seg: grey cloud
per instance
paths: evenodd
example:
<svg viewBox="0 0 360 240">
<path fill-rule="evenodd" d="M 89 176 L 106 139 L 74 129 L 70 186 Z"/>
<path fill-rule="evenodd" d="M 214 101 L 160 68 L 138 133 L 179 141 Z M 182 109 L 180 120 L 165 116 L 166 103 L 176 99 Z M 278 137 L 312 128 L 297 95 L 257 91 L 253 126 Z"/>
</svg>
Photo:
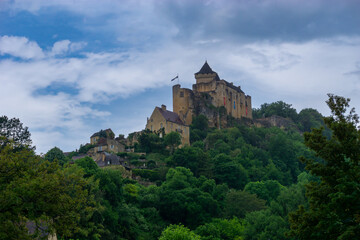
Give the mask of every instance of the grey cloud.
<svg viewBox="0 0 360 240">
<path fill-rule="evenodd" d="M 165 1 L 158 4 L 157 8 L 167 19 L 179 29 L 177 37 L 183 40 L 214 39 L 219 39 L 241 41 L 255 41 L 260 40 L 283 41 L 291 41 L 298 42 L 311 40 L 319 38 L 328 38 L 345 35 L 349 36 L 360 35 L 360 2 L 355 0 L 344 1 L 326 0 L 302 1 L 298 0 L 280 1 L 282 0 L 268 1 L 243 1 Z"/>
</svg>

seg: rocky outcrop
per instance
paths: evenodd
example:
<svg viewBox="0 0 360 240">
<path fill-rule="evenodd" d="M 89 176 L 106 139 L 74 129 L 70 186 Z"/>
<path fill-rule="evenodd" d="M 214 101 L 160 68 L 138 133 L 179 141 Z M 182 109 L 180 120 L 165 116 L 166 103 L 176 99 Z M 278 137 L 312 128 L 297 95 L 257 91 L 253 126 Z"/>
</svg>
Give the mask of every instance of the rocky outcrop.
<svg viewBox="0 0 360 240">
<path fill-rule="evenodd" d="M 257 119 L 254 120 L 254 125 L 258 127 L 278 127 L 282 129 L 296 129 L 298 130 L 297 126 L 291 119 L 273 115 L 273 116 L 265 118 Z"/>
</svg>

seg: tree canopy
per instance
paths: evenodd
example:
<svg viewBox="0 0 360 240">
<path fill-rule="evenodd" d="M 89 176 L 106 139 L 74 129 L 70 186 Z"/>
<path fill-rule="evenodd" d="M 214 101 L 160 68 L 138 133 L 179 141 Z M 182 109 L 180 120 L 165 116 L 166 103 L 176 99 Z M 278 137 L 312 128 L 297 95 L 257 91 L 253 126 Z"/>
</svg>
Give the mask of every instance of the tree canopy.
<svg viewBox="0 0 360 240">
<path fill-rule="evenodd" d="M 69 236 L 80 230 L 79 221 L 82 211 L 92 212 L 93 199 L 88 191 L 90 183 L 82 177 L 82 171 L 78 168 L 74 166 L 62 169 L 56 162 L 50 163 L 35 155 L 33 151 L 26 149 L 15 151 L 12 145 L 8 144 L 1 150 L 0 157 L 0 239 L 31 239 L 40 234 L 57 234 L 64 237 Z M 25 225 L 30 222 L 35 223 L 35 229 L 33 233 L 29 232 Z"/>
<path fill-rule="evenodd" d="M 36 148 L 31 146 L 32 142 L 31 138 L 30 137 L 31 135 L 28 129 L 28 127 L 23 127 L 23 125 L 18 118 L 14 118 L 10 119 L 6 116 L 1 116 L 0 119 L 0 150 L 6 146 L 9 142 L 12 142 L 12 147 L 16 149 L 20 149 L 25 147 L 27 148 L 34 149 Z"/>
<path fill-rule="evenodd" d="M 360 206 L 359 202 L 360 196 L 360 143 L 359 118 L 354 109 L 348 110 L 350 99 L 345 98 L 329 94 L 329 99 L 327 103 L 331 111 L 332 115 L 323 119 L 328 128 L 332 130 L 332 135 L 329 140 L 323 133 L 323 128 L 315 129 L 310 133 L 304 134 L 305 140 L 305 144 L 316 153 L 321 160 L 309 158 L 304 158 L 300 159 L 306 164 L 306 169 L 312 174 L 320 178 L 319 182 L 310 182 L 307 186 L 307 195 L 309 199 L 309 208 L 302 206 L 294 213 L 290 214 L 291 230 L 290 234 L 300 239 L 357 239 L 360 235 Z"/>
<path fill-rule="evenodd" d="M 259 109 L 254 109 L 253 112 L 253 116 L 254 118 L 258 118 L 269 117 L 275 115 L 283 117 L 293 119 L 291 120 L 296 121 L 297 115 L 296 109 L 292 108 L 292 105 L 286 103 L 282 101 L 278 101 L 270 104 L 266 103 L 265 103 L 261 105 Z"/>
<path fill-rule="evenodd" d="M 44 157 L 47 161 L 52 162 L 56 161 L 61 165 L 63 165 L 68 162 L 68 160 L 66 156 L 64 154 L 62 150 L 57 147 L 54 147 L 47 152 Z"/>
</svg>

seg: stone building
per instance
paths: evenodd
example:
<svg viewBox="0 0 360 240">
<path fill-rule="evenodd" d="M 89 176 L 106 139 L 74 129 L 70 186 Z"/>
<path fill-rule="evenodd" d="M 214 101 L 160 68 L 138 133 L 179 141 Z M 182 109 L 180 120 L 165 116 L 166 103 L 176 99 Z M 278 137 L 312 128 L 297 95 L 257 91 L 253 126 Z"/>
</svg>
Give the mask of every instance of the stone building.
<svg viewBox="0 0 360 240">
<path fill-rule="evenodd" d="M 115 135 L 111 129 L 105 129 L 107 130 L 102 130 L 93 134 L 90 138 L 90 143 L 95 146 L 91 151 L 92 155 L 98 152 L 104 152 L 102 151 L 111 152 L 116 152 L 114 153 L 120 152 L 124 152 L 125 150 L 125 144 L 120 141 L 122 140 L 115 138 L 114 139 Z"/>
<path fill-rule="evenodd" d="M 180 133 L 181 137 L 181 144 L 182 146 L 186 145 L 190 145 L 190 137 L 189 130 L 190 132 L 189 126 L 184 123 L 180 118 L 177 113 L 173 112 L 167 110 L 165 105 L 162 105 L 161 108 L 156 106 L 151 116 L 147 120 L 146 129 L 148 129 L 152 131 L 159 131 L 164 128 L 164 133 L 167 134 L 174 131 Z M 160 133 L 160 137 L 163 137 L 161 131 Z"/>
<path fill-rule="evenodd" d="M 95 145 L 99 142 L 100 138 L 113 139 L 114 139 L 115 135 L 113 131 L 110 128 L 105 130 L 100 130 L 100 131 L 93 134 L 90 138 L 90 144 Z"/>
<path fill-rule="evenodd" d="M 220 78 L 218 74 L 211 69 L 211 68 L 206 61 L 199 72 L 195 73 L 196 84 L 192 85 L 192 89 L 182 88 L 180 84 L 173 85 L 173 110 L 186 125 L 190 125 L 192 121 L 192 116 L 198 113 L 197 109 L 201 104 L 201 100 L 205 99 L 214 107 L 225 107 L 227 114 L 237 119 L 244 118 L 252 119 L 252 113 L 251 96 L 247 95 L 241 90 L 240 86 L 236 86 Z"/>
</svg>

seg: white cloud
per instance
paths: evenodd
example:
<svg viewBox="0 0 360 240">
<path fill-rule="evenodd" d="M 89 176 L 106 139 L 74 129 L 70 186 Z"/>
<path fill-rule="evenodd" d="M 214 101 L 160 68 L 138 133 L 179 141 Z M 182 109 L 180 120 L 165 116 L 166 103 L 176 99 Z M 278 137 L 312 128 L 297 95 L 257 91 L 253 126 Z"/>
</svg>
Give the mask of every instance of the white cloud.
<svg viewBox="0 0 360 240">
<path fill-rule="evenodd" d="M 74 42 L 70 44 L 70 46 L 69 51 L 72 52 L 74 52 L 82 49 L 88 44 L 85 42 Z"/>
<path fill-rule="evenodd" d="M 61 55 L 73 52 L 80 50 L 86 46 L 88 44 L 85 42 L 74 42 L 74 43 L 68 40 L 63 40 L 55 42 L 51 50 L 50 55 L 53 56 L 57 55 Z"/>
<path fill-rule="evenodd" d="M 24 37 L 8 36 L 4 35 L 6 36 L 0 36 L 0 55 L 8 54 L 13 56 L 15 57 L 19 57 L 24 59 L 43 58 L 44 54 L 42 50 L 38 45 L 36 42 L 30 41 L 26 38 Z"/>
<path fill-rule="evenodd" d="M 277 44 L 261 43 L 242 45 L 233 45 L 218 43 L 211 43 L 195 47 L 169 43 L 160 48 L 141 52 L 133 50 L 121 52 L 86 53 L 80 58 L 57 58 L 49 54 L 46 58 L 35 58 L 31 61 L 17 61 L 13 59 L 0 59 L 0 94 L 2 98 L 0 105 L 3 114 L 13 117 L 19 117 L 33 133 L 33 141 L 41 153 L 56 145 L 65 150 L 72 150 L 85 141 L 91 132 L 98 130 L 100 121 L 113 122 L 116 129 L 126 122 L 128 129 L 132 121 L 127 115 L 122 117 L 127 120 L 113 119 L 108 110 L 102 110 L 93 104 L 103 104 L 119 98 L 130 98 L 149 89 L 168 85 L 170 90 L 171 78 L 179 74 L 181 84 L 185 87 L 190 87 L 194 82 L 194 72 L 198 71 L 206 58 L 212 68 L 219 73 L 220 77 L 241 86 L 245 93 L 252 95 L 254 107 L 262 103 L 280 100 L 293 104 L 298 110 L 307 107 L 317 108 L 326 113 L 325 98 L 329 92 L 352 98 L 353 106 L 360 105 L 358 75 L 349 73 L 357 72 L 360 58 L 357 54 L 360 50 L 360 39 L 353 38 L 339 44 L 338 39 L 326 41 L 314 41 L 306 43 Z M 60 53 L 70 51 L 71 41 L 61 41 L 54 45 L 52 52 Z M 134 124 L 141 125 L 142 121 L 136 120 Z M 135 106 L 127 106 L 129 110 Z"/>
<path fill-rule="evenodd" d="M 52 48 L 51 53 L 54 55 L 63 54 L 68 52 L 70 43 L 72 43 L 68 40 L 64 40 L 56 42 L 55 42 Z"/>
</svg>

